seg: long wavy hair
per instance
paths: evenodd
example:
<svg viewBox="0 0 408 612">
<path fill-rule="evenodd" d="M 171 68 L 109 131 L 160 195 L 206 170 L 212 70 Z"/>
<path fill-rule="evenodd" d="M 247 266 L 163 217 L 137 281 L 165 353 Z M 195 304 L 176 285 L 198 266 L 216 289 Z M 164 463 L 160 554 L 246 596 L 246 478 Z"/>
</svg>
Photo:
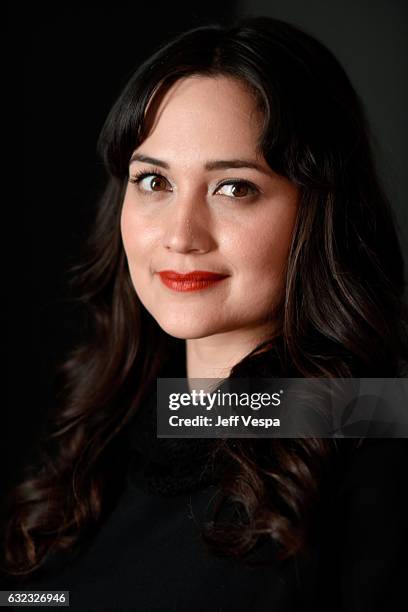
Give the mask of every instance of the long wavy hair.
<svg viewBox="0 0 408 612">
<path fill-rule="evenodd" d="M 107 184 L 85 247 L 67 280 L 73 299 L 82 306 L 87 330 L 56 368 L 57 396 L 37 464 L 12 491 L 9 502 L 10 514 L 5 533 L 5 565 L 8 573 L 25 576 L 37 570 L 53 552 L 80 546 L 88 532 L 98 528 L 118 492 L 118 440 L 145 397 L 176 340 L 165 333 L 140 303 L 131 281 L 120 234 L 120 213 L 127 183 L 129 156 L 148 134 L 152 99 L 159 100 L 174 82 L 188 75 L 225 76 L 237 78 L 251 89 L 264 119 L 258 147 L 272 169 L 299 187 L 300 205 L 287 265 L 285 290 L 278 312 L 278 330 L 232 369 L 231 377 L 257 367 L 257 356 L 267 351 L 279 376 L 322 377 L 396 376 L 407 358 L 406 309 L 404 301 L 404 268 L 394 217 L 375 168 L 366 117 L 361 103 L 346 74 L 332 53 L 313 37 L 282 21 L 261 17 L 244 19 L 228 26 L 208 25 L 190 30 L 165 43 L 135 71 L 114 104 L 101 131 L 98 147 L 107 171 Z M 264 535 L 273 539 L 282 560 L 306 550 L 314 534 L 314 516 L 340 446 L 353 452 L 354 444 L 336 444 L 330 439 L 225 439 L 216 443 L 229 460 L 229 468 L 220 483 L 221 504 L 230 500 L 240 509 L 241 519 L 220 524 L 216 519 L 208 524 L 202 535 L 215 553 L 244 558 Z"/>
</svg>

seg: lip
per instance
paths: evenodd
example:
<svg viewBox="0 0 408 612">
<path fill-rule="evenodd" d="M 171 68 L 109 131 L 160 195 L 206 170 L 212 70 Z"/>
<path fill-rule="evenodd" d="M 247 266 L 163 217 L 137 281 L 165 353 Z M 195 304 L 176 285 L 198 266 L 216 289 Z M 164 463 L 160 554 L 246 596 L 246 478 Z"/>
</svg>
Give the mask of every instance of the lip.
<svg viewBox="0 0 408 612">
<path fill-rule="evenodd" d="M 173 270 L 163 270 L 158 273 L 163 283 L 172 290 L 185 292 L 186 291 L 195 291 L 204 289 L 217 283 L 228 277 L 228 275 L 201 270 L 197 270 L 186 273 L 179 273 Z"/>
</svg>

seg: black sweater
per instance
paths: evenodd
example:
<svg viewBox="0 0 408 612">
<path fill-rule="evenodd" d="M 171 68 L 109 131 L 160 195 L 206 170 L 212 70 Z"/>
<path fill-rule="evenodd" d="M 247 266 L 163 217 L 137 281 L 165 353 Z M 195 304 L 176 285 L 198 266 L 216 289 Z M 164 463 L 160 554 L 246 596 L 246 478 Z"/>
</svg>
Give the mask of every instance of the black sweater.
<svg viewBox="0 0 408 612">
<path fill-rule="evenodd" d="M 199 533 L 205 520 L 209 520 L 217 491 L 217 470 L 210 469 L 208 460 L 213 441 L 206 439 L 164 439 L 155 437 L 155 390 L 153 389 L 142 409 L 126 431 L 128 443 L 126 483 L 112 511 L 81 552 L 53 556 L 41 572 L 18 590 L 70 590 L 70 609 L 80 612 L 242 612 L 272 612 L 317 610 L 351 612 L 403 611 L 408 609 L 408 492 L 408 449 L 406 439 L 367 440 L 333 476 L 332 485 L 320 510 L 316 540 L 310 552 L 284 562 L 277 562 L 273 541 L 264 541 L 249 558 L 259 564 L 246 565 L 243 561 L 219 557 L 209 551 Z M 161 376 L 185 376 L 184 361 L 174 362 L 162 371 Z"/>
</svg>

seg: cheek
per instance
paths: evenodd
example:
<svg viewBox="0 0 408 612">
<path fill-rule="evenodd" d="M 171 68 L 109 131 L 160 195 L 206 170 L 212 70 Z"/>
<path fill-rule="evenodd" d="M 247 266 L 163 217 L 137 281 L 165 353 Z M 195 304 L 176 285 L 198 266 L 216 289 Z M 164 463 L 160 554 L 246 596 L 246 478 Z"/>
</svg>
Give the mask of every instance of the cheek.
<svg viewBox="0 0 408 612">
<path fill-rule="evenodd" d="M 148 250 L 149 241 L 149 232 L 142 219 L 132 208 L 131 202 L 125 198 L 122 209 L 120 223 L 122 240 L 125 252 L 133 266 L 136 257 L 142 254 Z"/>
<path fill-rule="evenodd" d="M 125 195 L 125 197 L 121 212 L 120 223 L 120 227 L 122 240 L 126 254 L 128 254 L 130 250 L 131 246 L 131 236 L 135 234 L 132 230 L 132 217 L 130 213 L 130 207 L 127 199 Z"/>
<path fill-rule="evenodd" d="M 262 274 L 270 278 L 278 278 L 285 270 L 292 238 L 296 217 L 296 208 L 290 208 L 282 211 L 275 211 L 273 215 L 261 215 L 257 221 L 251 224 L 235 236 L 235 250 L 239 255 L 239 261 L 243 270 L 245 270 L 247 277 L 251 277 L 255 281 L 259 282 Z"/>
</svg>

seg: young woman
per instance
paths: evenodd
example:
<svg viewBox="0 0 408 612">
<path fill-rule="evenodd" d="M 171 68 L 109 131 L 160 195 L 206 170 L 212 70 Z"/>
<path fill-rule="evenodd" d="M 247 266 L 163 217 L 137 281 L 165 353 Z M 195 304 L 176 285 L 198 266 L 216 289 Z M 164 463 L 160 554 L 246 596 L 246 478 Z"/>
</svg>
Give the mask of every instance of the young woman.
<svg viewBox="0 0 408 612">
<path fill-rule="evenodd" d="M 75 292 L 87 315 L 87 335 L 61 366 L 60 392 L 38 463 L 12 494 L 5 540 L 5 570 L 20 590 L 69 590 L 73 610 L 259 610 L 396 610 L 405 566 L 404 539 L 408 500 L 404 488 L 408 447 L 402 440 L 336 440 L 314 437 L 283 439 L 165 439 L 156 437 L 156 381 L 158 377 L 211 378 L 242 377 L 399 377 L 407 357 L 403 262 L 391 210 L 379 183 L 373 161 L 366 118 L 361 103 L 339 63 L 322 44 L 289 24 L 266 18 L 252 18 L 229 27 L 207 26 L 188 31 L 162 47 L 135 72 L 112 108 L 100 135 L 99 148 L 109 177 L 85 251 L 71 278 Z"/>
</svg>

